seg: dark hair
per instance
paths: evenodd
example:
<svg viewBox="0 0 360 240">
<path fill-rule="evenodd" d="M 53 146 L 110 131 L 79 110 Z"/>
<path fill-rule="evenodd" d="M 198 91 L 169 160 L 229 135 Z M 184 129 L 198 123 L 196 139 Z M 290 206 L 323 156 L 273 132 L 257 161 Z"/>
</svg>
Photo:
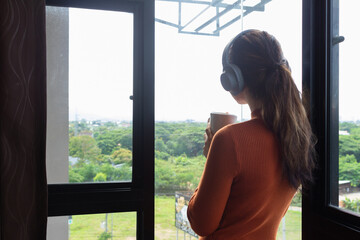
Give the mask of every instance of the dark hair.
<svg viewBox="0 0 360 240">
<path fill-rule="evenodd" d="M 263 119 L 268 128 L 274 133 L 279 143 L 283 173 L 294 188 L 298 188 L 300 185 L 304 186 L 313 180 L 312 172 L 315 166 L 315 150 L 314 152 L 315 139 L 304 107 L 301 98 L 301 94 L 295 84 L 291 75 L 291 71 L 287 61 L 284 57 L 279 43 L 274 37 L 266 32 L 257 30 L 249 30 L 236 39 L 231 48 L 229 56 L 230 62 L 236 65 L 241 69 L 244 79 L 245 85 L 253 98 L 258 100 L 262 103 L 261 114 Z"/>
</svg>

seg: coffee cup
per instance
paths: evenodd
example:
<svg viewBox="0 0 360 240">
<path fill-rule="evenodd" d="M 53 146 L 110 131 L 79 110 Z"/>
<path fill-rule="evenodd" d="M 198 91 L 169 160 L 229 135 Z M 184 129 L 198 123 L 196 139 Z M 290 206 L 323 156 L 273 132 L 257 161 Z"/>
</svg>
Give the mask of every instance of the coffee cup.
<svg viewBox="0 0 360 240">
<path fill-rule="evenodd" d="M 213 134 L 215 134 L 218 130 L 227 125 L 231 124 L 236 123 L 237 117 L 237 116 L 232 114 L 219 112 L 212 112 L 210 115 L 210 129 Z"/>
</svg>

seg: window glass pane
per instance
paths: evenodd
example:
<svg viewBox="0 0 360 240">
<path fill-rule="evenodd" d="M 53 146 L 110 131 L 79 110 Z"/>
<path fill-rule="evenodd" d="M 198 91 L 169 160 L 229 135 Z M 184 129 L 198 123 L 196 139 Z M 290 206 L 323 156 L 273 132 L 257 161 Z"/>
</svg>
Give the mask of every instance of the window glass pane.
<svg viewBox="0 0 360 240">
<path fill-rule="evenodd" d="M 48 75 L 47 170 L 49 183 L 65 183 L 119 181 L 131 181 L 132 171 L 132 121 L 133 105 L 130 97 L 133 93 L 133 17 L 132 13 L 70 8 L 46 7 L 47 25 L 47 65 Z"/>
<path fill-rule="evenodd" d="M 345 41 L 338 45 L 339 49 L 339 110 L 339 170 L 338 175 L 339 179 L 339 206 L 344 209 L 357 213 L 360 211 L 360 109 L 354 104 L 360 102 L 360 97 L 358 93 L 358 65 L 356 59 L 357 54 L 360 53 L 360 49 L 359 45 L 360 39 L 360 33 L 356 31 L 357 23 L 354 19 L 354 16 L 357 16 L 357 11 L 360 7 L 360 2 L 355 0 L 348 0 L 346 1 L 339 1 L 339 35 L 345 37 Z"/>
<path fill-rule="evenodd" d="M 106 213 L 102 214 L 80 215 L 53 217 L 48 217 L 47 240 L 76 240 L 80 239 L 93 240 L 103 239 L 134 240 L 136 239 L 136 212 L 125 212 L 123 213 Z"/>
<path fill-rule="evenodd" d="M 228 4 L 232 4 L 237 1 L 221 1 L 218 10 L 213 6 L 204 11 L 205 15 L 195 17 L 208 6 L 195 3 L 191 4 L 181 3 L 181 21 L 177 18 L 179 11 L 179 3 L 156 1 L 156 16 L 158 20 L 155 26 L 156 61 L 155 70 L 156 77 L 155 142 L 155 231 L 156 239 L 173 239 L 185 236 L 190 239 L 191 231 L 183 231 L 186 227 L 186 204 L 199 182 L 206 159 L 202 154 L 204 142 L 204 131 L 211 112 L 227 112 L 237 115 L 238 122 L 250 119 L 250 111 L 248 107 L 241 108 L 221 86 L 220 81 L 220 75 L 222 71 L 222 54 L 225 46 L 242 28 L 242 23 L 244 30 L 254 28 L 267 31 L 272 34 L 278 39 L 282 46 L 284 54 L 291 66 L 293 78 L 301 91 L 302 65 L 302 1 L 291 1 L 285 0 L 269 1 L 264 8 L 257 5 L 264 1 L 244 1 L 244 9 L 255 8 L 244 17 L 243 23 L 239 19 L 221 31 L 219 36 L 209 36 L 216 31 L 217 20 L 197 32 L 195 30 L 214 16 L 217 11 L 221 13 Z M 278 230 L 278 239 L 301 239 L 301 196 L 297 195 L 294 200 Z M 239 4 L 221 17 L 219 21 L 220 26 L 240 16 L 241 9 Z M 179 24 L 184 27 L 180 31 L 164 21 Z"/>
</svg>

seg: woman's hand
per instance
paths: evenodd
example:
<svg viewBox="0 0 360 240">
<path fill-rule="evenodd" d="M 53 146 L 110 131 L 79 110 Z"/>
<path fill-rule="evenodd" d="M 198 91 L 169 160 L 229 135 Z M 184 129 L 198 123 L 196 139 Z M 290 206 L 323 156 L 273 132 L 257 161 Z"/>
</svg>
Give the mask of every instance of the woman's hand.
<svg viewBox="0 0 360 240">
<path fill-rule="evenodd" d="M 203 149 L 203 154 L 206 158 L 207 157 L 211 142 L 213 137 L 213 133 L 211 132 L 210 125 L 210 119 L 209 117 L 208 122 L 205 132 L 204 137 L 205 143 Z"/>
</svg>

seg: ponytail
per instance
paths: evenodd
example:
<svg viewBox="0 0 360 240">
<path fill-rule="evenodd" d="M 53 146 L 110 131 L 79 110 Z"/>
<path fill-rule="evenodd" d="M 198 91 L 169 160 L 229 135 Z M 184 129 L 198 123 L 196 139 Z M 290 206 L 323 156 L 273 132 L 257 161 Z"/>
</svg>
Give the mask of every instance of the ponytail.
<svg viewBox="0 0 360 240">
<path fill-rule="evenodd" d="M 262 115 L 265 123 L 275 134 L 280 146 L 281 160 L 283 171 L 292 186 L 296 188 L 301 185 L 305 187 L 307 183 L 312 182 L 312 171 L 315 166 L 314 159 L 314 137 L 307 117 L 306 112 L 301 100 L 301 94 L 298 90 L 292 78 L 291 73 L 286 66 L 282 65 L 275 70 L 271 78 L 267 82 L 265 98 L 263 102 Z"/>
<path fill-rule="evenodd" d="M 281 162 L 284 176 L 286 176 L 292 187 L 297 188 L 301 185 L 304 187 L 313 180 L 312 173 L 315 166 L 314 153 L 315 138 L 312 131 L 306 112 L 301 99 L 301 94 L 294 83 L 289 65 L 283 57 L 282 51 L 280 45 L 274 37 L 267 33 L 256 30 L 252 30 L 234 43 L 230 56 L 231 61 L 241 69 L 244 77 L 245 85 L 249 90 L 251 96 L 260 101 L 262 105 L 261 114 L 266 125 L 275 135 L 280 147 Z"/>
</svg>

